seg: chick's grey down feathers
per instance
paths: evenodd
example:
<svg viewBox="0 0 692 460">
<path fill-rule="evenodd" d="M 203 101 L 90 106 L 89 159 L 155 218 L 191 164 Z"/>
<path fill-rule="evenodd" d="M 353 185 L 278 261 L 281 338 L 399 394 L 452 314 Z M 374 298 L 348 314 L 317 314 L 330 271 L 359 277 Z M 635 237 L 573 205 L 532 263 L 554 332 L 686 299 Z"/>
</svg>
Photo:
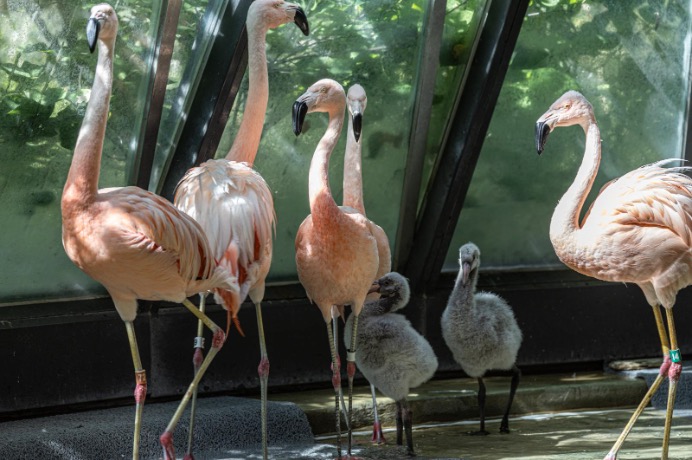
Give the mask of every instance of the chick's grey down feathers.
<svg viewBox="0 0 692 460">
<path fill-rule="evenodd" d="M 396 401 L 404 399 L 408 394 L 410 389 L 418 386 L 430 379 L 436 370 L 438 364 L 436 355 L 427 340 L 418 333 L 404 316 L 393 312 L 402 308 L 407 304 L 410 295 L 408 284 L 405 278 L 397 273 L 391 272 L 376 282 L 380 285 L 380 293 L 384 295 L 378 300 L 366 302 L 360 314 L 358 326 L 358 347 L 356 362 L 363 375 L 385 395 Z M 347 345 L 351 342 L 351 324 L 354 315 L 350 315 L 345 327 L 344 340 Z"/>
<path fill-rule="evenodd" d="M 511 307 L 500 297 L 491 293 L 475 292 L 480 262 L 480 250 L 471 242 L 460 248 L 460 271 L 446 308 L 443 314 L 441 323 L 444 340 L 465 373 L 474 378 L 481 377 L 489 370 L 509 370 L 513 368 L 523 338 Z M 468 268 L 469 273 L 464 273 L 464 265 Z"/>
</svg>

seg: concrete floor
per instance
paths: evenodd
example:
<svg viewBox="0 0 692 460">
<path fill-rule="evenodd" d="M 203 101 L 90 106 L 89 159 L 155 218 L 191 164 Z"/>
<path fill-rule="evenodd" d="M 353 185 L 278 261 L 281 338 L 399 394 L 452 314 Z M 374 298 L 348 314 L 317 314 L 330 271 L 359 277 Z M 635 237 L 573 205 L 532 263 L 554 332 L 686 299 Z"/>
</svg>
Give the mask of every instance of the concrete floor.
<svg viewBox="0 0 692 460">
<path fill-rule="evenodd" d="M 601 459 L 608 451 L 648 386 L 644 379 L 599 372 L 568 374 L 530 375 L 523 378 L 515 400 L 510 434 L 500 435 L 497 431 L 509 384 L 509 378 L 495 377 L 487 379 L 487 407 L 489 436 L 468 436 L 466 432 L 477 429 L 476 381 L 471 379 L 453 379 L 428 382 L 409 396 L 415 424 L 414 433 L 415 449 L 420 459 Z M 116 408 L 0 423 L 0 457 L 10 459 L 98 459 L 129 458 L 134 407 Z M 275 394 L 270 394 L 269 422 L 270 456 L 274 459 L 331 459 L 336 457 L 333 389 Z M 196 459 L 228 460 L 261 458 L 258 431 L 260 402 L 251 398 L 225 397 L 203 397 L 196 431 Z M 369 387 L 360 385 L 354 391 L 354 454 L 365 459 L 406 459 L 405 453 L 394 444 L 393 421 L 394 403 L 380 396 L 378 404 L 389 444 L 376 446 L 370 442 L 372 419 Z M 663 423 L 663 411 L 653 407 L 648 409 L 621 451 L 620 460 L 660 458 L 660 439 Z M 161 459 L 158 436 L 178 404 L 149 402 L 144 410 L 143 459 Z M 675 413 L 670 459 L 692 459 L 692 411 L 682 410 L 687 403 L 683 396 Z M 187 435 L 187 419 L 185 415 L 176 433 L 177 452 L 182 459 Z M 681 385 L 681 395 L 688 394 L 691 379 L 686 378 Z"/>
</svg>

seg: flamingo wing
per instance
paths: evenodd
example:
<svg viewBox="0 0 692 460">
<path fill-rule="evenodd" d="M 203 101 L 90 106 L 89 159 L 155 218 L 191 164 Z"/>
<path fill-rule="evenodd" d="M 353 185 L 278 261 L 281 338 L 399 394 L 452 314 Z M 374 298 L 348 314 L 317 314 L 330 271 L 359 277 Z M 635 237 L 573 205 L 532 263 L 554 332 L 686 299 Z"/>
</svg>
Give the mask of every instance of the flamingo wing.
<svg viewBox="0 0 692 460">
<path fill-rule="evenodd" d="M 175 205 L 192 217 L 202 226 L 213 249 L 214 256 L 219 260 L 227 259 L 229 253 L 237 256 L 239 283 L 247 285 L 241 298 L 256 281 L 266 275 L 271 257 L 272 240 L 276 220 L 271 191 L 261 175 L 244 163 L 221 159 L 207 161 L 198 167 L 190 169 L 180 182 L 176 191 Z"/>
<path fill-rule="evenodd" d="M 690 167 L 680 167 L 664 168 L 660 166 L 672 160 L 665 160 L 652 164 L 643 166 L 611 182 L 599 195 L 590 210 L 591 221 L 605 221 L 615 224 L 612 228 L 619 226 L 657 227 L 667 229 L 685 242 L 688 246 L 692 245 L 692 179 L 682 172 L 692 170 Z M 585 219 L 586 225 L 590 222 Z"/>
</svg>

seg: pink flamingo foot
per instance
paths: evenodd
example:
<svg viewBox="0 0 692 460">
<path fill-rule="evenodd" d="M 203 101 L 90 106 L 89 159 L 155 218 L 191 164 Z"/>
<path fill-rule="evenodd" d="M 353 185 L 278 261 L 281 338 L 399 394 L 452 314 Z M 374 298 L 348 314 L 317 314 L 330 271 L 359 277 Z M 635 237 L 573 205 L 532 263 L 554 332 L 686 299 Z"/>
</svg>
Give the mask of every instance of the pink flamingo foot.
<svg viewBox="0 0 692 460">
<path fill-rule="evenodd" d="M 672 363 L 669 356 L 666 354 L 663 359 L 663 362 L 661 366 L 659 371 L 660 375 L 664 376 L 667 374 Z"/>
<path fill-rule="evenodd" d="M 173 434 L 169 431 L 165 431 L 160 437 L 160 443 L 163 448 L 164 456 L 164 460 L 174 460 L 176 459 L 175 455 L 175 451 L 173 443 Z"/>
<path fill-rule="evenodd" d="M 373 429 L 372 442 L 378 444 L 386 444 L 386 442 L 385 438 L 383 434 L 381 423 L 377 422 L 375 422 L 373 426 Z"/>
<path fill-rule="evenodd" d="M 263 357 L 260 362 L 259 366 L 258 367 L 258 375 L 261 377 L 268 377 L 270 368 L 270 364 L 268 359 L 265 357 Z"/>
<path fill-rule="evenodd" d="M 678 362 L 676 363 L 672 363 L 670 364 L 670 368 L 668 370 L 668 378 L 672 381 L 678 381 L 680 377 L 682 370 L 682 364 Z"/>
<path fill-rule="evenodd" d="M 347 374 L 349 379 L 351 380 L 354 378 L 356 369 L 355 362 L 353 361 L 347 361 Z"/>
<path fill-rule="evenodd" d="M 193 354 L 193 367 L 196 373 L 197 371 L 200 367 L 203 361 L 204 357 L 203 353 L 201 348 L 195 348 L 195 350 Z"/>
<path fill-rule="evenodd" d="M 143 404 L 146 398 L 147 389 L 147 385 L 146 374 L 144 370 L 136 371 L 135 374 L 136 385 L 134 393 L 135 402 L 138 404 Z"/>
</svg>

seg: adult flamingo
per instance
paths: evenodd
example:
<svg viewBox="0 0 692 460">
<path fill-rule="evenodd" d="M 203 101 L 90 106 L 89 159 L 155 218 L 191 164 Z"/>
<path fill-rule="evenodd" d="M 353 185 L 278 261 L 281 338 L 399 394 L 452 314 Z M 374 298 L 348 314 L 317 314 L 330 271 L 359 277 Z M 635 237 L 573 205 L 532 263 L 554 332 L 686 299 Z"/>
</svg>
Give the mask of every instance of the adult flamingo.
<svg viewBox="0 0 692 460">
<path fill-rule="evenodd" d="M 198 167 L 190 169 L 178 184 L 174 204 L 200 223 L 210 241 L 216 259 L 238 277 L 240 288 L 239 300 L 215 293 L 216 301 L 229 309 L 235 319 L 242 302 L 249 295 L 256 308 L 261 360 L 258 367 L 261 389 L 261 416 L 263 457 L 267 459 L 267 393 L 269 366 L 261 310 L 265 289 L 265 280 L 270 268 L 272 253 L 272 234 L 275 228 L 275 217 L 272 193 L 262 176 L 252 168 L 259 146 L 268 100 L 268 76 L 266 56 L 266 31 L 294 21 L 306 36 L 310 31 L 304 11 L 297 5 L 279 0 L 257 0 L 250 5 L 247 16 L 249 85 L 247 101 L 238 133 L 226 158 L 207 161 Z M 203 339 L 198 336 L 195 341 L 195 369 L 201 360 Z M 190 436 L 187 455 L 191 456 L 192 436 Z M 193 398 L 191 419 L 193 425 L 195 402 Z"/>
<path fill-rule="evenodd" d="M 587 134 L 583 160 L 575 179 L 555 208 L 550 225 L 550 239 L 560 260 L 575 271 L 601 280 L 635 283 L 641 288 L 654 313 L 663 352 L 663 362 L 657 377 L 606 458 L 613 460 L 637 419 L 666 376 L 670 379 L 661 459 L 667 459 L 676 390 L 682 367 L 673 318 L 673 308 L 678 291 L 692 283 L 692 179 L 680 172 L 692 170 L 688 167 L 661 168 L 663 164 L 678 160 L 665 160 L 638 168 L 609 183 L 596 198 L 580 224 L 579 217 L 583 205 L 595 179 L 601 159 L 601 140 L 592 105 L 577 91 L 568 91 L 552 104 L 548 111 L 539 118 L 536 125 L 536 143 L 538 154 L 542 152 L 548 135 L 555 127 L 579 124 Z M 663 322 L 660 306 L 665 308 L 668 331 Z"/>
<path fill-rule="evenodd" d="M 135 371 L 135 395 L 136 407 L 133 449 L 133 458 L 138 459 L 142 412 L 147 390 L 146 373 L 142 366 L 133 324 L 137 311 L 137 299 L 174 301 L 181 303 L 210 328 L 214 335 L 212 350 L 205 359 L 162 438 L 172 443 L 172 432 L 188 400 L 187 395 L 195 388 L 225 340 L 225 333 L 186 298 L 191 295 L 213 289 L 225 289 L 238 295 L 237 280 L 224 268 L 216 265 L 208 242 L 200 226 L 165 200 L 137 187 L 98 189 L 100 165 L 112 86 L 114 48 L 118 26 L 118 18 L 113 8 L 106 3 L 92 7 L 87 27 L 88 44 L 92 52 L 98 44 L 98 58 L 95 78 L 63 192 L 61 204 L 63 244 L 68 257 L 82 270 L 104 286 L 111 296 L 118 312 L 126 327 Z"/>
<path fill-rule="evenodd" d="M 330 322 L 340 306 L 351 305 L 354 317 L 351 346 L 348 351 L 349 401 L 348 455 L 351 454 L 352 385 L 355 368 L 358 317 L 369 290 L 376 276 L 379 265 L 378 251 L 372 223 L 364 216 L 351 208 L 337 206 L 332 196 L 328 181 L 329 159 L 338 140 L 343 124 L 346 99 L 344 91 L 340 84 L 330 79 L 324 79 L 313 84 L 293 105 L 293 129 L 297 136 L 301 133 L 305 114 L 313 112 L 327 112 L 329 116 L 328 126 L 316 149 L 311 162 L 309 176 L 309 198 L 311 214 L 303 221 L 296 235 L 296 260 L 298 276 L 308 296 L 319 308 L 326 323 L 332 359 L 333 383 L 335 391 L 335 406 L 338 457 L 341 457 L 340 419 L 339 414 L 340 366 Z"/>
<path fill-rule="evenodd" d="M 363 194 L 362 175 L 362 144 L 361 140 L 363 115 L 367 105 L 367 96 L 363 86 L 354 83 L 347 92 L 347 106 L 350 116 L 348 120 L 348 128 L 344 161 L 343 196 L 343 206 L 351 207 L 366 217 Z M 388 237 L 381 227 L 373 224 L 373 235 L 376 239 L 379 259 L 379 267 L 376 275 L 378 280 L 391 272 L 391 251 Z M 374 419 L 372 440 L 379 444 L 385 441 L 378 415 L 375 386 L 370 382 Z"/>
</svg>

